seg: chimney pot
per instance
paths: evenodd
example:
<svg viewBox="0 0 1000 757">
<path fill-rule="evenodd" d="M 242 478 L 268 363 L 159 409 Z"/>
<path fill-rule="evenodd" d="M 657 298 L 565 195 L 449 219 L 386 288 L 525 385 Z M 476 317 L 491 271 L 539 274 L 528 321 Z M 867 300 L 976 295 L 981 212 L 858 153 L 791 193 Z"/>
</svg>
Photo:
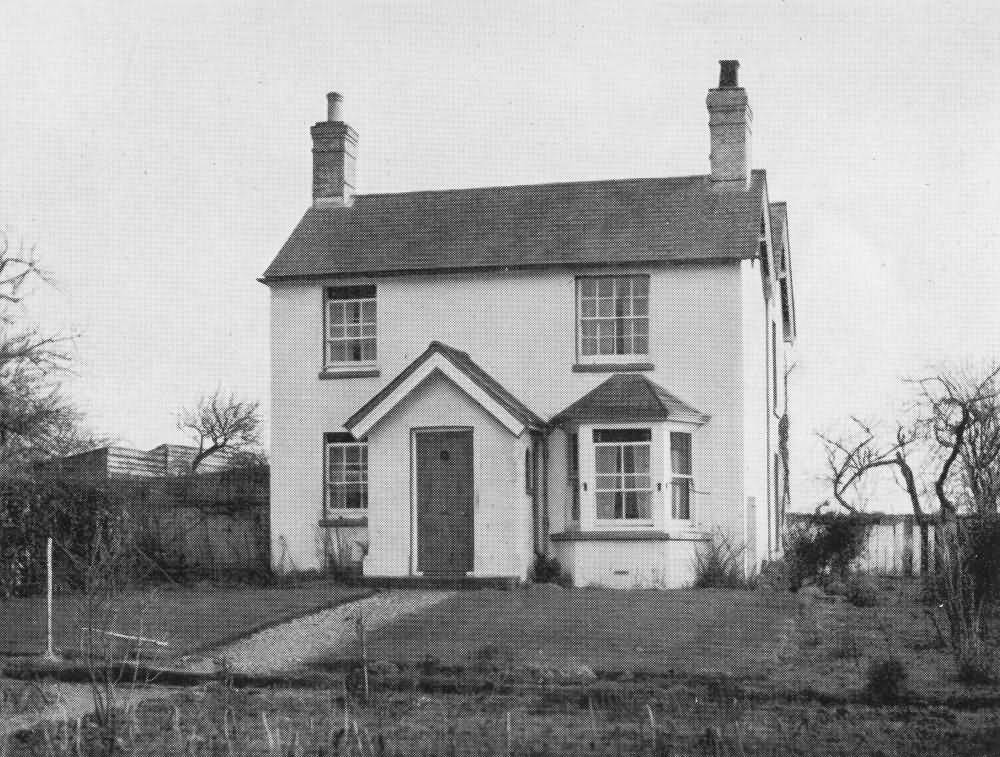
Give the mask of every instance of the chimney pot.
<svg viewBox="0 0 1000 757">
<path fill-rule="evenodd" d="M 349 207 L 353 202 L 355 188 L 356 158 L 358 135 L 342 118 L 342 96 L 336 92 L 331 92 L 327 95 L 328 107 L 327 120 L 316 123 L 311 129 L 313 144 L 313 207 Z"/>
<path fill-rule="evenodd" d="M 738 81 L 739 60 L 719 60 L 720 65 L 719 88 L 736 88 L 739 86 Z"/>
<path fill-rule="evenodd" d="M 331 92 L 327 94 L 328 118 L 328 122 L 343 122 L 342 111 L 342 104 L 343 98 L 341 94 L 336 92 Z"/>
<path fill-rule="evenodd" d="M 751 177 L 751 147 L 752 113 L 746 91 L 738 85 L 738 60 L 721 60 L 720 65 L 719 87 L 709 90 L 706 102 L 708 108 L 711 143 L 710 163 L 712 180 L 724 187 L 747 188 Z"/>
</svg>

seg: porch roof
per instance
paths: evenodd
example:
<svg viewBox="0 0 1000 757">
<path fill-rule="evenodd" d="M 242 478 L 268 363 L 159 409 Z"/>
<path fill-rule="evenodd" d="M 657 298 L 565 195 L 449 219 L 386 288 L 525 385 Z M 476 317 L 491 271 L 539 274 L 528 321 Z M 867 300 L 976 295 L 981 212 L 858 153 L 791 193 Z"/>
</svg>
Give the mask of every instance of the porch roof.
<svg viewBox="0 0 1000 757">
<path fill-rule="evenodd" d="M 622 422 L 642 420 L 673 420 L 698 423 L 706 423 L 709 417 L 681 400 L 642 374 L 634 373 L 619 373 L 612 376 L 552 418 L 552 424 L 559 425 L 569 422 Z"/>
<path fill-rule="evenodd" d="M 438 341 L 432 341 L 426 350 L 346 421 L 343 426 L 356 435 L 363 435 L 428 376 L 436 370 L 448 376 L 513 433 L 518 436 L 524 429 L 541 430 L 548 426 L 544 421 L 471 359 L 467 353 Z"/>
</svg>

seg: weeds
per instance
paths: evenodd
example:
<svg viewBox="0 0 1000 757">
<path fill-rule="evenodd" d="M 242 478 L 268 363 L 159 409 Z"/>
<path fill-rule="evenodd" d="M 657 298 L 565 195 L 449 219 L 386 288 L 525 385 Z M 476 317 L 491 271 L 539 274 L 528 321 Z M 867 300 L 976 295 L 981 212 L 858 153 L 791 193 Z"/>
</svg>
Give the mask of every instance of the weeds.
<svg viewBox="0 0 1000 757">
<path fill-rule="evenodd" d="M 906 669 L 902 661 L 898 657 L 891 656 L 873 660 L 867 670 L 867 691 L 874 701 L 880 703 L 893 703 L 899 701 L 904 694 L 906 681 L 908 676 Z"/>
<path fill-rule="evenodd" d="M 863 608 L 876 606 L 878 602 L 878 592 L 877 588 L 870 579 L 862 575 L 853 574 L 847 582 L 844 596 L 849 603 L 856 607 Z"/>
<path fill-rule="evenodd" d="M 718 531 L 712 540 L 706 543 L 695 555 L 695 571 L 694 588 L 710 588 L 741 589 L 750 588 L 744 566 L 745 545 L 734 546 L 726 533 Z"/>
</svg>

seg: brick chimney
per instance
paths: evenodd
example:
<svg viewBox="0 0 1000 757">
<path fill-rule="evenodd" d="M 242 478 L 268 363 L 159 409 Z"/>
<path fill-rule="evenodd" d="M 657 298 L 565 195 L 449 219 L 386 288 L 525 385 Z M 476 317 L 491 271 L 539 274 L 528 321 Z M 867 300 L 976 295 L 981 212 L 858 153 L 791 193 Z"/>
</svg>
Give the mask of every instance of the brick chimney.
<svg viewBox="0 0 1000 757">
<path fill-rule="evenodd" d="M 328 107 L 328 120 L 316 123 L 311 129 L 313 144 L 313 206 L 317 208 L 324 207 L 346 207 L 352 205 L 355 189 L 355 176 L 357 133 L 342 120 L 342 95 L 332 92 L 327 95 Z"/>
<path fill-rule="evenodd" d="M 721 60 L 720 65 L 719 87 L 709 90 L 706 103 L 708 108 L 711 139 L 711 179 L 723 186 L 746 188 L 749 184 L 751 168 L 751 147 L 752 113 L 745 90 L 738 83 L 739 62 L 735 60 Z"/>
</svg>

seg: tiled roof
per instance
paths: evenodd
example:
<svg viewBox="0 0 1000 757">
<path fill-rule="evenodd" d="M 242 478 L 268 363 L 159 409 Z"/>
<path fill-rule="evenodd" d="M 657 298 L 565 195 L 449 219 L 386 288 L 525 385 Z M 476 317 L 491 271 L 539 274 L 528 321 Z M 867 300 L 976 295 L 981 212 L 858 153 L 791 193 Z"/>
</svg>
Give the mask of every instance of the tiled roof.
<svg viewBox="0 0 1000 757">
<path fill-rule="evenodd" d="M 648 420 L 682 420 L 703 423 L 710 418 L 684 402 L 642 374 L 636 373 L 619 373 L 611 376 L 607 380 L 559 413 L 551 421 L 556 425 L 566 422 L 602 422 Z"/>
<path fill-rule="evenodd" d="M 526 427 L 537 430 L 544 429 L 548 425 L 539 417 L 472 360 L 468 354 L 438 341 L 432 341 L 427 349 L 344 423 L 344 428 L 352 429 L 434 354 L 440 354 L 466 375 L 481 389 Z"/>
<path fill-rule="evenodd" d="M 391 272 L 584 264 L 591 265 L 715 259 L 742 259 L 757 256 L 759 224 L 764 201 L 766 177 L 764 171 L 754 170 L 749 190 L 717 187 L 708 176 L 634 179 L 357 196 L 351 207 L 310 208 L 263 275 L 265 280 L 354 274 L 375 275 Z"/>
</svg>

